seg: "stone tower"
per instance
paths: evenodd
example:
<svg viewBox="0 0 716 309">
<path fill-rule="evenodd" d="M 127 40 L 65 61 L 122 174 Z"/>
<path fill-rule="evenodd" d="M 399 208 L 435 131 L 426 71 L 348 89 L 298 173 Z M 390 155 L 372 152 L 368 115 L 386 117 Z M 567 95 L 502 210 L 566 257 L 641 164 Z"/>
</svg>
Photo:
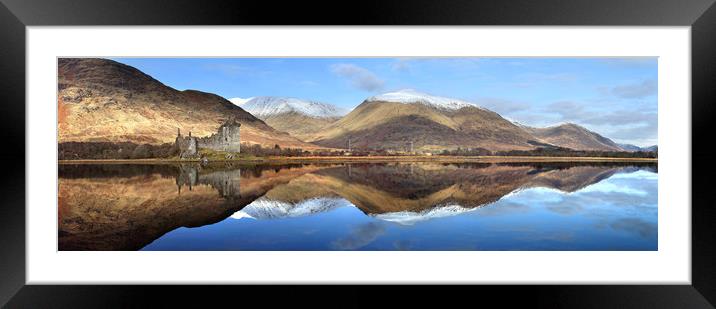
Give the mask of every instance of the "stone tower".
<svg viewBox="0 0 716 309">
<path fill-rule="evenodd" d="M 220 145 L 221 150 L 228 152 L 240 153 L 240 144 L 241 140 L 240 135 L 240 124 L 233 119 L 231 119 L 222 125 L 219 129 L 218 133 Z"/>
<path fill-rule="evenodd" d="M 201 138 L 199 141 L 199 147 L 213 149 L 213 150 L 236 153 L 240 153 L 240 145 L 241 141 L 240 132 L 240 123 L 233 119 L 228 120 L 218 128 L 217 132 L 208 137 Z"/>
<path fill-rule="evenodd" d="M 189 132 L 189 136 L 185 137 L 182 136 L 179 127 L 177 130 L 177 136 L 175 140 L 175 144 L 179 151 L 179 158 L 193 158 L 197 156 L 198 152 L 198 143 L 196 138 L 191 136 L 191 132 Z"/>
</svg>

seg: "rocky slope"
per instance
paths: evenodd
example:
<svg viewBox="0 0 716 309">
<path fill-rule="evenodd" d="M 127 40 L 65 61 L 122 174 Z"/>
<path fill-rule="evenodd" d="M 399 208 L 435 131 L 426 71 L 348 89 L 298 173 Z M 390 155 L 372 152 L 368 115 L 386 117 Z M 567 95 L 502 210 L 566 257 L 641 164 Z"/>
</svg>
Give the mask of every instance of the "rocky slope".
<svg viewBox="0 0 716 309">
<path fill-rule="evenodd" d="M 243 142 L 259 144 L 269 147 L 277 144 L 283 147 L 293 147 L 310 149 L 318 147 L 301 141 L 283 132 L 276 130 L 236 105 L 217 95 L 193 90 L 179 91 L 165 85 L 146 74 L 132 67 L 112 60 L 91 58 L 60 58 L 58 62 L 58 126 L 59 142 L 77 141 L 82 142 L 102 141 L 109 142 L 119 142 L 124 141 L 155 144 L 173 142 L 179 128 L 185 134 L 191 131 L 194 136 L 208 136 L 215 132 L 224 121 L 230 118 L 235 118 L 242 124 L 241 133 Z"/>
</svg>

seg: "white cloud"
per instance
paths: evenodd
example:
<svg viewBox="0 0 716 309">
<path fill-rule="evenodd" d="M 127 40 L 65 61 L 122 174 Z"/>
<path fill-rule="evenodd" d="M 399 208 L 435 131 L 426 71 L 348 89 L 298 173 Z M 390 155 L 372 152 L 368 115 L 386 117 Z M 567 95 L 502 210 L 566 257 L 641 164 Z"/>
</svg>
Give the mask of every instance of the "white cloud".
<svg viewBox="0 0 716 309">
<path fill-rule="evenodd" d="M 335 64 L 331 66 L 332 72 L 339 76 L 340 76 L 349 80 L 353 86 L 359 89 L 367 91 L 373 91 L 380 90 L 384 85 L 384 81 L 372 72 L 362 67 L 351 64 Z"/>
<path fill-rule="evenodd" d="M 642 98 L 656 94 L 658 86 L 656 80 L 645 80 L 644 82 L 619 86 L 612 88 L 611 93 L 616 96 L 622 98 L 629 99 Z"/>
</svg>

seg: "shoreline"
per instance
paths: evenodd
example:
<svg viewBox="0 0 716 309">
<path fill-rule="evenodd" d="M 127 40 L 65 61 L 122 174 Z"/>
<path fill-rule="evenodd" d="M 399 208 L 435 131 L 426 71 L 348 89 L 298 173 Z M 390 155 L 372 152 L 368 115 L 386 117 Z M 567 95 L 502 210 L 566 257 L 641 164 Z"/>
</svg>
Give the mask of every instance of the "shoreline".
<svg viewBox="0 0 716 309">
<path fill-rule="evenodd" d="M 521 156 L 367 156 L 361 157 L 339 156 L 324 157 L 313 156 L 309 157 L 270 157 L 223 160 L 212 160 L 208 163 L 237 163 L 250 164 L 283 163 L 352 163 L 427 162 L 466 163 L 499 163 L 522 162 L 637 162 L 658 163 L 658 158 L 629 158 L 607 157 L 543 157 Z M 201 160 L 155 159 L 83 159 L 81 160 L 58 160 L 58 165 L 71 164 L 166 164 L 189 163 L 199 163 Z"/>
</svg>

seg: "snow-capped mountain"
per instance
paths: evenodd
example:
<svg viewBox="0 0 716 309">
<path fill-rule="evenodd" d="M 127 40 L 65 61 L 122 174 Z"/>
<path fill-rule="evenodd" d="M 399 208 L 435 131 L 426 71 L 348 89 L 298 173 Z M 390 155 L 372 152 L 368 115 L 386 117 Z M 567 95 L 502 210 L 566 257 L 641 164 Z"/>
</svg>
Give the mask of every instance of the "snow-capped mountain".
<svg viewBox="0 0 716 309">
<path fill-rule="evenodd" d="M 288 97 L 261 96 L 248 99 L 243 103 L 238 104 L 241 108 L 265 122 L 275 129 L 288 133 L 292 136 L 305 141 L 305 140 L 325 126 L 338 120 L 341 116 L 345 115 L 348 111 L 333 105 L 325 103 Z"/>
<path fill-rule="evenodd" d="M 468 208 L 457 205 L 447 205 L 445 206 L 440 206 L 422 211 L 418 212 L 406 211 L 387 213 L 372 215 L 373 217 L 384 221 L 388 221 L 404 225 L 412 225 L 419 222 L 426 221 L 431 219 L 447 217 L 458 215 L 473 211 L 479 208 Z"/>
<path fill-rule="evenodd" d="M 317 198 L 305 200 L 296 204 L 292 204 L 280 201 L 271 200 L 266 198 L 260 198 L 232 215 L 231 218 L 238 219 L 244 218 L 259 219 L 273 219 L 280 218 L 297 217 L 330 211 L 337 208 L 347 206 L 355 207 L 345 199 L 335 198 Z"/>
<path fill-rule="evenodd" d="M 257 117 L 264 118 L 286 113 L 294 112 L 312 117 L 321 118 L 330 118 L 344 116 L 347 112 L 347 110 L 330 104 L 288 97 L 283 97 L 264 96 L 251 98 L 240 104 L 242 108 Z"/>
<path fill-rule="evenodd" d="M 642 147 L 630 144 L 618 144 L 620 147 L 626 151 L 633 152 L 641 151 L 646 152 L 653 152 L 658 150 L 658 147 L 655 145 L 646 147 Z"/>
<path fill-rule="evenodd" d="M 349 139 L 353 148 L 358 149 L 362 148 L 404 150 L 411 148 L 417 151 L 434 151 L 438 149 L 475 148 L 483 148 L 491 150 L 525 150 L 535 148 L 529 142 L 536 139 L 524 130 L 494 112 L 463 100 L 435 96 L 408 89 L 386 93 L 368 98 L 341 119 L 322 128 L 315 134 L 303 140 L 327 147 L 345 148 Z"/>
<path fill-rule="evenodd" d="M 440 109 L 457 110 L 466 107 L 479 107 L 476 105 L 466 101 L 450 98 L 435 96 L 413 90 L 414 89 L 405 89 L 397 91 L 381 94 L 369 98 L 365 101 L 379 101 L 410 104 L 417 103 L 428 105 Z"/>
<path fill-rule="evenodd" d="M 255 97 L 245 98 L 235 97 L 237 98 L 232 98 L 228 99 L 229 101 L 238 106 L 240 106 L 249 101 L 253 99 Z"/>
<path fill-rule="evenodd" d="M 241 219 L 246 218 L 260 220 L 286 218 L 307 216 L 330 211 L 342 207 L 356 207 L 347 200 L 340 198 L 316 198 L 310 199 L 294 204 L 272 200 L 265 198 L 260 198 L 233 214 L 230 218 L 237 219 Z M 478 208 L 467 208 L 457 205 L 446 205 L 418 212 L 405 211 L 370 215 L 372 217 L 380 220 L 392 222 L 404 225 L 412 225 L 416 223 L 432 219 L 453 216 L 473 211 Z"/>
<path fill-rule="evenodd" d="M 342 207 L 356 207 L 347 200 L 340 198 L 316 198 L 310 199 L 294 204 L 262 198 L 260 198 L 232 215 L 231 218 L 236 219 L 241 219 L 245 218 L 259 220 L 299 217 L 323 213 Z M 418 212 L 406 211 L 377 214 L 371 214 L 370 216 L 379 220 L 392 222 L 404 225 L 412 225 L 416 223 L 433 219 L 458 215 L 476 210 L 478 208 L 468 208 L 457 205 L 445 205 Z"/>
</svg>

